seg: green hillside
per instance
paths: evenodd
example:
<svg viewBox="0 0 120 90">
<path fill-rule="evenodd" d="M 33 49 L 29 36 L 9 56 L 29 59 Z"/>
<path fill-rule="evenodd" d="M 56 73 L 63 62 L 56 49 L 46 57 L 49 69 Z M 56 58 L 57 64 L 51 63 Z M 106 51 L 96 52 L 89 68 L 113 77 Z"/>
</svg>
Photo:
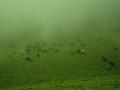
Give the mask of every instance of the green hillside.
<svg viewBox="0 0 120 90">
<path fill-rule="evenodd" d="M 0 63 L 0 90 L 120 90 L 120 39 L 120 15 L 119 6 L 120 2 L 116 0 L 115 1 L 109 0 L 103 1 L 85 0 L 67 1 L 62 0 L 60 1 L 54 0 L 48 1 L 50 0 L 23 0 L 19 1 L 15 0 L 7 0 L 5 1 L 1 0 L 0 3 Z"/>
</svg>

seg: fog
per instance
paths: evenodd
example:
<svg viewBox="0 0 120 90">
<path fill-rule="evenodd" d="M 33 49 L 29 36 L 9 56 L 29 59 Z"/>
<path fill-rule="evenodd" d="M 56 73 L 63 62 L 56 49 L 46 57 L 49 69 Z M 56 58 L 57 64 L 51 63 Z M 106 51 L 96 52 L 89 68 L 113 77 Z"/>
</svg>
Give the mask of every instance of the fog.
<svg viewBox="0 0 120 90">
<path fill-rule="evenodd" d="M 120 6 L 119 8 L 120 1 L 118 0 L 68 0 L 0 0 L 0 41 L 1 45 L 12 43 L 16 43 L 18 44 L 33 41 L 37 39 L 41 39 L 47 41 L 53 40 L 56 38 L 68 35 L 72 33 L 77 31 L 82 32 L 88 32 L 105 31 L 109 31 L 118 32 L 120 21 Z"/>
</svg>

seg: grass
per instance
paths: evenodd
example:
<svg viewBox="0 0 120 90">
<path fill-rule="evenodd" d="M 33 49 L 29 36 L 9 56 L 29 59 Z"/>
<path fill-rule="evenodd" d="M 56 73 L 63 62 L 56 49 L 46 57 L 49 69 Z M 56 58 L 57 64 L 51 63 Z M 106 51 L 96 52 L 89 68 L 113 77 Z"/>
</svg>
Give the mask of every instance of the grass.
<svg viewBox="0 0 120 90">
<path fill-rule="evenodd" d="M 58 80 L 54 80 L 48 83 L 39 84 L 30 86 L 22 87 L 7 88 L 2 90 L 120 90 L 120 77 L 118 76 L 108 76 L 106 77 L 102 77 L 92 78 L 88 78 L 80 80 L 67 80 L 63 81 L 65 80 L 62 81 Z"/>
<path fill-rule="evenodd" d="M 119 76 L 120 72 L 119 68 L 120 68 L 119 43 L 116 41 L 118 41 L 112 32 L 104 32 L 105 36 L 103 33 L 98 33 L 95 32 L 92 34 L 90 32 L 82 33 L 78 33 L 74 32 L 76 33 L 69 34 L 73 36 L 65 36 L 65 38 L 60 37 L 62 38 L 61 39 L 48 42 L 44 42 L 40 40 L 32 40 L 36 42 L 34 42 L 28 43 L 17 47 L 5 46 L 1 48 L 0 65 L 0 90 L 4 89 L 7 90 L 97 90 L 119 90 L 120 82 L 119 84 L 120 79 Z M 92 35 L 94 34 L 98 34 L 99 38 Z M 80 50 L 84 50 L 85 52 L 86 53 L 81 53 Z M 107 59 L 105 60 L 103 59 L 103 55 Z M 110 63 L 110 62 L 114 63 L 114 67 Z M 107 67 L 109 66 L 110 68 Z"/>
<path fill-rule="evenodd" d="M 0 0 L 0 90 L 120 90 L 120 28 L 120 0 Z"/>
</svg>

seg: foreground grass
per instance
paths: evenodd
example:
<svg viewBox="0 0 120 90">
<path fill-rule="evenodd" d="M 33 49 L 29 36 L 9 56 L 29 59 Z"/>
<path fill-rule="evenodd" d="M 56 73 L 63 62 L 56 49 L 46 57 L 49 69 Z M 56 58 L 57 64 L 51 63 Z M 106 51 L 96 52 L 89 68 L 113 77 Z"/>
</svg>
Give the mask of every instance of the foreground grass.
<svg viewBox="0 0 120 90">
<path fill-rule="evenodd" d="M 48 83 L 34 85 L 22 87 L 16 87 L 12 88 L 0 89 L 3 90 L 120 90 L 120 76 L 106 76 L 108 77 L 104 77 L 88 78 L 80 80 L 64 80 L 66 81 L 62 80 L 64 81 L 58 80 L 54 80 Z"/>
<path fill-rule="evenodd" d="M 114 35 L 108 33 L 104 35 L 109 35 L 109 37 L 104 38 L 106 37 L 94 38 L 95 37 L 90 35 L 89 38 L 84 35 L 85 37 L 81 34 L 77 36 L 75 33 L 75 37 L 64 40 L 52 42 L 46 42 L 46 43 L 42 41 L 34 42 L 26 45 L 26 44 L 20 47 L 13 47 L 15 48 L 7 47 L 1 48 L 0 55 L 0 90 L 2 90 L 2 88 L 8 88 L 5 90 L 77 90 L 75 89 L 81 90 L 79 89 L 87 90 L 92 89 L 92 90 L 97 88 L 97 90 L 101 89 L 102 90 L 108 90 L 119 89 L 119 85 L 118 83 L 119 78 L 115 78 L 114 76 L 119 75 L 120 75 L 120 54 L 119 56 L 120 51 L 119 49 L 120 43 L 118 43 L 118 38 L 117 40 L 114 36 L 114 44 L 113 41 L 113 37 Z M 85 50 L 85 54 L 80 54 L 81 50 Z M 94 77 L 99 77 L 95 79 L 89 79 Z M 107 77 L 106 79 L 106 76 L 111 76 L 113 77 Z M 84 80 L 82 80 L 84 78 L 89 78 Z M 108 38 L 112 38 L 112 43 L 111 40 Z M 71 81 L 73 80 L 78 80 L 76 81 Z M 13 88 L 14 86 L 18 88 Z M 100 78 L 100 77 L 104 77 L 105 78 Z M 117 87 L 116 85 L 117 82 Z"/>
</svg>

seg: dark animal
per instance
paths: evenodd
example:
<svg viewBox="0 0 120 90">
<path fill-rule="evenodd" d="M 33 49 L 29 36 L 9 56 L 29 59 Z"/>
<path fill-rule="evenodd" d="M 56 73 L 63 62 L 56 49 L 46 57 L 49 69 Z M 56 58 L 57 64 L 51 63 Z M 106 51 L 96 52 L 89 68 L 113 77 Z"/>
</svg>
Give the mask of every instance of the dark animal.
<svg viewBox="0 0 120 90">
<path fill-rule="evenodd" d="M 43 53 L 47 53 L 48 51 L 49 50 L 45 49 L 44 48 Z"/>
<path fill-rule="evenodd" d="M 112 50 L 119 51 L 118 48 L 114 47 L 116 48 L 112 48 L 114 49 Z"/>
<path fill-rule="evenodd" d="M 37 53 L 37 57 L 40 57 L 40 53 L 38 51 Z"/>
<path fill-rule="evenodd" d="M 77 53 L 81 53 L 81 49 L 79 49 L 75 52 Z"/>
<path fill-rule="evenodd" d="M 29 57 L 27 57 L 26 60 L 32 62 L 32 59 Z"/>
<path fill-rule="evenodd" d="M 57 53 L 60 51 L 57 49 L 55 49 L 54 52 Z"/>
<path fill-rule="evenodd" d="M 107 58 L 104 56 L 102 56 L 102 60 L 105 62 L 108 62 Z"/>
<path fill-rule="evenodd" d="M 85 51 L 85 50 L 78 49 L 76 52 L 78 54 L 87 55 Z"/>
<path fill-rule="evenodd" d="M 71 52 L 71 55 L 74 55 L 74 52 Z"/>
<path fill-rule="evenodd" d="M 116 67 L 116 66 L 115 62 L 111 61 L 109 63 L 112 67 Z"/>
<path fill-rule="evenodd" d="M 29 48 L 26 49 L 26 54 L 28 55 L 31 51 L 31 49 Z"/>
</svg>

